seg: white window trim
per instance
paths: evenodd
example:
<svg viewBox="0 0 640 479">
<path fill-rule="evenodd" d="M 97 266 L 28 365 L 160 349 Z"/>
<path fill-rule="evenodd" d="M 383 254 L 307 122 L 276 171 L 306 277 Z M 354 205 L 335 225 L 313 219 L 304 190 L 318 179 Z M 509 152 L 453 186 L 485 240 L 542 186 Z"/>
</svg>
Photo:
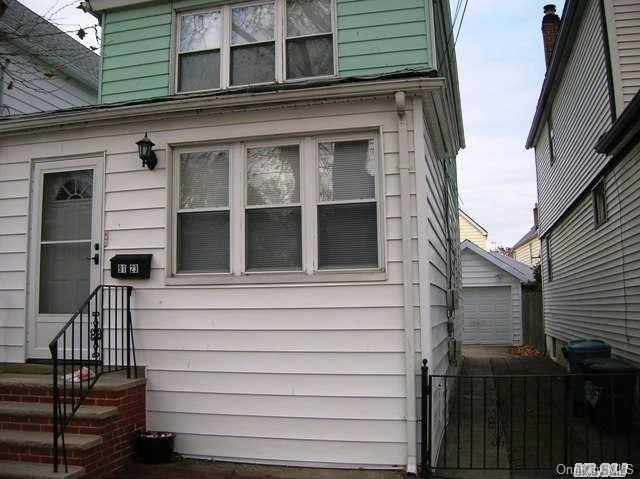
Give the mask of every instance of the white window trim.
<svg viewBox="0 0 640 479">
<path fill-rule="evenodd" d="M 168 158 L 167 179 L 167 235 L 165 284 L 173 286 L 295 283 L 379 282 L 387 279 L 385 258 L 386 230 L 384 219 L 384 202 L 385 198 L 383 174 L 382 130 L 363 133 L 350 133 L 321 136 L 307 135 L 262 141 L 258 140 L 203 144 L 194 146 L 184 145 L 167 145 Z M 377 209 L 378 245 L 378 267 L 360 268 L 318 269 L 318 233 L 317 228 L 318 186 L 318 146 L 320 142 L 373 140 L 376 158 L 375 200 Z M 245 242 L 246 176 L 247 148 L 262 146 L 300 145 L 300 197 L 302 236 L 302 271 L 245 271 Z M 179 200 L 179 157 L 181 153 L 218 150 L 225 149 L 230 150 L 229 165 L 230 250 L 230 272 L 177 273 L 177 219 Z"/>
<path fill-rule="evenodd" d="M 291 79 L 286 78 L 286 0 L 269 0 L 233 1 L 225 3 L 213 5 L 207 8 L 172 10 L 172 29 L 170 69 L 170 76 L 171 94 L 181 95 L 205 92 L 213 92 L 236 88 L 242 88 L 250 86 L 270 85 L 288 83 L 295 83 L 312 80 L 338 78 L 337 16 L 337 7 L 336 0 L 331 0 L 331 16 L 332 28 L 330 33 L 304 36 L 298 38 L 305 38 L 332 34 L 333 60 L 333 74 Z M 243 85 L 231 85 L 231 13 L 233 8 L 264 4 L 274 2 L 276 11 L 275 40 L 275 80 L 271 82 L 266 82 Z M 180 16 L 203 12 L 221 11 L 222 35 L 220 50 L 220 87 L 212 89 L 183 91 L 179 91 L 179 62 Z"/>
</svg>

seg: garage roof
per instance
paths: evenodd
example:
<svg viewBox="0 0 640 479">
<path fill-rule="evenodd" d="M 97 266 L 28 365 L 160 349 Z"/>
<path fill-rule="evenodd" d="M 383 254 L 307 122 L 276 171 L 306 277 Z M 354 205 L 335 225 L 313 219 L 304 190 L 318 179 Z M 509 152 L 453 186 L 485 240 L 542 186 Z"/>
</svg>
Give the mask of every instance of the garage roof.
<svg viewBox="0 0 640 479">
<path fill-rule="evenodd" d="M 466 240 L 461 243 L 461 251 L 469 250 L 477 254 L 486 260 L 525 283 L 534 281 L 533 269 L 527 265 L 499 253 L 493 252 L 487 252 L 469 240 Z"/>
</svg>

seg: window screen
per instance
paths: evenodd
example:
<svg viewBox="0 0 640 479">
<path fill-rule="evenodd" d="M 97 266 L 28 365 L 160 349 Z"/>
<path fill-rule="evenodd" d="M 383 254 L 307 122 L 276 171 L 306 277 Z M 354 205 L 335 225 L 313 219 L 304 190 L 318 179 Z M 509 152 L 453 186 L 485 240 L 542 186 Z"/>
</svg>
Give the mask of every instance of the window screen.
<svg viewBox="0 0 640 479">
<path fill-rule="evenodd" d="M 331 0 L 286 0 L 286 50 L 287 62 L 286 66 L 287 78 L 292 79 L 328 75 L 332 75 L 334 71 Z"/>
<path fill-rule="evenodd" d="M 300 186 L 300 157 L 299 145 L 251 148 L 247 149 L 247 174 L 246 247 L 246 270 L 299 270 L 302 266 Z"/>
<path fill-rule="evenodd" d="M 275 81 L 275 7 L 273 3 L 234 8 L 232 8 L 231 45 L 231 85 L 243 85 L 256 83 L 271 82 Z"/>
<path fill-rule="evenodd" d="M 318 219 L 318 262 L 320 269 L 378 267 L 378 235 L 376 189 L 376 174 L 377 166 L 374 140 L 357 140 L 355 141 L 325 142 L 319 144 L 318 178 L 319 186 Z"/>
<path fill-rule="evenodd" d="M 183 153 L 179 157 L 179 206 L 177 216 L 177 272 L 228 272 L 230 267 L 229 161 L 229 152 L 225 150 Z"/>
<path fill-rule="evenodd" d="M 179 23 L 178 62 L 178 91 L 192 91 L 219 88 L 220 84 L 220 55 L 222 26 L 221 11 L 212 11 L 181 15 Z"/>
</svg>

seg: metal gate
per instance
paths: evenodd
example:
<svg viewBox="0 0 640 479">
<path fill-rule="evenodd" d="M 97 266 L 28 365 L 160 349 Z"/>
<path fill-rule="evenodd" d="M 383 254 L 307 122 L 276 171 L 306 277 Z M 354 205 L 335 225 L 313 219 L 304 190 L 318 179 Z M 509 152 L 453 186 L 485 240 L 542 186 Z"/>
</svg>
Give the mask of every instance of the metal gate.
<svg viewBox="0 0 640 479">
<path fill-rule="evenodd" d="M 635 464 L 636 473 L 640 472 L 640 433 L 638 429 L 638 374 L 578 375 L 488 375 L 484 376 L 430 375 L 426 362 L 422 366 L 422 410 L 426 417 L 422 424 L 422 464 L 423 478 L 432 474 L 445 475 L 447 470 L 499 470 L 548 472 L 551 477 L 571 473 L 577 465 L 583 468 L 590 464 L 627 471 L 628 478 Z"/>
</svg>

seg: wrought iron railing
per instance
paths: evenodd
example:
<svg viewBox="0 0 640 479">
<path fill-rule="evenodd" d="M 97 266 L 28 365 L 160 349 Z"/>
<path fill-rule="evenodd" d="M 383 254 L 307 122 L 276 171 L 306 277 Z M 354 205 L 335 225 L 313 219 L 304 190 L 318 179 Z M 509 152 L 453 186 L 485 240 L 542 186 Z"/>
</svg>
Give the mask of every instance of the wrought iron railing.
<svg viewBox="0 0 640 479">
<path fill-rule="evenodd" d="M 53 367 L 53 472 L 58 472 L 61 454 L 66 471 L 68 471 L 68 463 L 64 435 L 65 430 L 86 397 L 100 377 L 105 373 L 119 371 L 126 371 L 127 377 L 137 376 L 137 372 L 130 303 L 133 288 L 129 286 L 111 285 L 99 285 L 89 296 L 49 344 Z"/>
</svg>

